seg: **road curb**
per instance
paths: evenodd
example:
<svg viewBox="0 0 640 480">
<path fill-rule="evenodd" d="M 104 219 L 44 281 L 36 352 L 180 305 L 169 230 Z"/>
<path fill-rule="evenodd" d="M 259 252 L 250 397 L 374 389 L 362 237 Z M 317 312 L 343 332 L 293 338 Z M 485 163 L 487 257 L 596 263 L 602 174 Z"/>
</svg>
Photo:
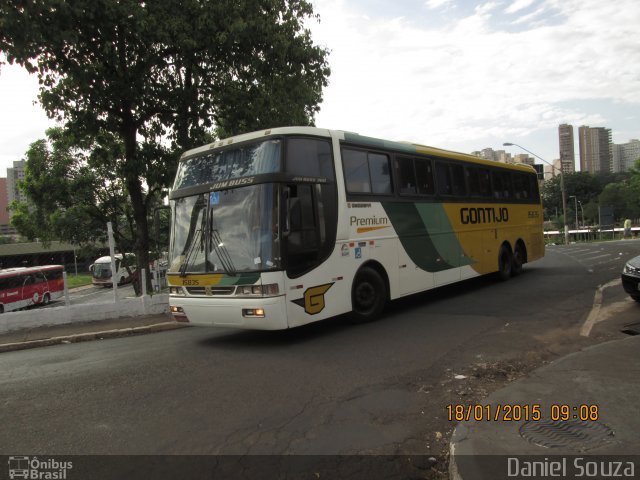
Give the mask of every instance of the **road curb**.
<svg viewBox="0 0 640 480">
<path fill-rule="evenodd" d="M 99 339 L 114 338 L 136 334 L 152 333 L 188 327 L 190 325 L 185 325 L 172 321 L 170 322 L 164 322 L 156 324 L 127 328 L 76 334 L 29 341 L 4 344 L 0 344 L 0 353 L 47 346 L 65 343 L 74 343 Z"/>
</svg>

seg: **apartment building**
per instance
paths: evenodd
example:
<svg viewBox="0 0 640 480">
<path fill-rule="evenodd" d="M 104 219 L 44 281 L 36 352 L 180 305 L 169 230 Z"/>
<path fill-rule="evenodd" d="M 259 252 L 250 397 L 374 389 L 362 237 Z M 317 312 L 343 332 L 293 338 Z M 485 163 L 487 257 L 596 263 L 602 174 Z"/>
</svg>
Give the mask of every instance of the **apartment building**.
<svg viewBox="0 0 640 480">
<path fill-rule="evenodd" d="M 591 173 L 610 172 L 612 169 L 612 155 L 611 130 L 603 127 L 597 127 L 581 126 L 579 129 L 579 142 L 580 164 L 581 171 L 586 171 Z"/>
<path fill-rule="evenodd" d="M 640 158 L 640 140 L 636 139 L 633 139 L 624 144 L 613 144 L 612 153 L 612 172 L 625 172 L 630 170 L 634 166 L 636 161 Z"/>
<path fill-rule="evenodd" d="M 574 135 L 573 125 L 567 124 L 562 124 L 558 126 L 559 144 L 559 154 L 561 162 L 561 166 L 563 173 L 570 173 L 575 172 L 575 158 Z"/>
</svg>

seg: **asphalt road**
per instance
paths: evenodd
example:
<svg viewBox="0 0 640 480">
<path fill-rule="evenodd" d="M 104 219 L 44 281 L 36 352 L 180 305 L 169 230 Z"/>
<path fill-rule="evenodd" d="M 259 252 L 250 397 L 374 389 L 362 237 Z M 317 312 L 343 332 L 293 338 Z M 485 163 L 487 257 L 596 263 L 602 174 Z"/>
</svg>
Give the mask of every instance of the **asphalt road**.
<svg viewBox="0 0 640 480">
<path fill-rule="evenodd" d="M 640 253 L 640 240 L 597 244 L 548 247 L 545 259 L 525 266 L 525 273 L 502 284 L 491 278 L 477 279 L 393 302 L 381 321 L 355 326 L 342 317 L 289 331 L 261 332 L 190 328 L 161 333 L 11 352 L 0 355 L 0 454 L 213 454 L 443 454 L 453 425 L 446 417 L 446 405 L 474 401 L 538 366 L 587 345 L 621 336 L 620 325 L 637 316 L 639 305 L 625 297 L 619 285 L 604 286 L 618 277 L 625 260 Z M 586 337 L 580 333 L 594 306 L 594 296 L 599 286 L 602 297 L 601 313 Z"/>
<path fill-rule="evenodd" d="M 106 302 L 113 301 L 113 290 L 111 287 L 107 288 L 100 286 L 88 285 L 88 286 L 76 289 L 69 292 L 71 306 L 72 305 L 91 303 Z M 126 284 L 118 287 L 118 294 L 119 298 L 124 298 L 135 295 L 133 287 L 131 284 Z M 64 297 L 62 299 L 56 302 L 52 302 L 51 306 L 59 306 L 64 304 Z"/>
<path fill-rule="evenodd" d="M 69 290 L 69 299 L 70 305 L 90 304 L 92 303 L 113 302 L 113 289 L 102 286 L 87 285 Z M 118 298 L 125 298 L 135 296 L 134 288 L 132 284 L 126 284 L 118 287 Z M 66 305 L 64 296 L 59 299 L 52 302 L 45 306 L 37 305 L 29 308 L 47 308 L 60 307 Z"/>
</svg>

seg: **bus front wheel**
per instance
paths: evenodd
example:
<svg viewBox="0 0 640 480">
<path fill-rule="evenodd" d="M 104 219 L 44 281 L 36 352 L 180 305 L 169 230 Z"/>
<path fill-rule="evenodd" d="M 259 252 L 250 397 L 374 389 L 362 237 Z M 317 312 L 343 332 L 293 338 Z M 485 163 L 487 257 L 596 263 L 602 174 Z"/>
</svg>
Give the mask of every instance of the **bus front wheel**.
<svg viewBox="0 0 640 480">
<path fill-rule="evenodd" d="M 352 318 L 359 322 L 365 322 L 372 321 L 380 316 L 384 308 L 387 297 L 387 290 L 386 285 L 382 277 L 375 269 L 368 267 L 363 267 L 356 275 L 352 289 Z"/>
<path fill-rule="evenodd" d="M 510 250 L 507 246 L 503 245 L 500 250 L 499 257 L 499 263 L 498 278 L 503 281 L 507 280 L 512 276 L 513 258 Z"/>
</svg>

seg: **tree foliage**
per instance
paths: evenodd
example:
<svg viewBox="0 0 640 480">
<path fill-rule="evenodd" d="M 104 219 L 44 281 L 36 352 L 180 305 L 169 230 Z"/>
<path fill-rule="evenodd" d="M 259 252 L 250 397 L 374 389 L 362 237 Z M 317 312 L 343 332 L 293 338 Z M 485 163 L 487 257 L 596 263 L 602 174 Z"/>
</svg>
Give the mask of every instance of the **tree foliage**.
<svg viewBox="0 0 640 480">
<path fill-rule="evenodd" d="M 578 218 L 584 217 L 585 222 L 595 226 L 599 220 L 599 206 L 613 206 L 616 220 L 620 221 L 625 218 L 640 219 L 640 158 L 635 168 L 628 172 L 618 173 L 604 173 L 594 174 L 587 172 L 575 172 L 564 175 L 565 188 L 567 199 L 567 209 L 568 223 L 573 225 L 576 212 L 576 204 L 578 204 Z M 542 193 L 546 218 L 555 218 L 559 226 L 562 226 L 564 220 L 560 216 L 562 209 L 562 201 L 560 181 L 560 175 L 544 182 Z M 569 197 L 576 196 L 576 200 Z"/>
<path fill-rule="evenodd" d="M 224 135 L 289 124 L 312 124 L 329 74 L 326 50 L 314 45 L 304 22 L 313 15 L 311 4 L 305 0 L 186 0 L 179 3 L 169 0 L 142 2 L 135 0 L 24 0 L 0 3 L 0 49 L 10 62 L 17 62 L 38 75 L 40 83 L 40 102 L 50 116 L 63 122 L 70 138 L 82 147 L 101 145 L 106 138 L 111 146 L 91 153 L 101 173 L 108 172 L 113 180 L 102 185 L 119 185 L 128 197 L 135 231 L 135 250 L 142 265 L 147 265 L 150 240 L 148 218 L 159 191 L 169 185 L 175 171 L 178 152 L 208 141 L 213 128 Z M 95 181 L 95 177 L 86 177 L 76 161 L 79 178 L 61 177 L 62 184 L 68 181 L 66 192 L 75 181 Z M 57 220 L 57 235 L 68 235 L 73 229 L 71 225 L 49 215 L 49 221 Z M 63 163 L 57 167 L 49 166 L 56 175 L 66 171 Z M 77 222 L 89 221 L 77 212 Z"/>
<path fill-rule="evenodd" d="M 21 234 L 32 240 L 37 238 L 45 244 L 55 239 L 64 239 L 80 246 L 100 242 L 106 242 L 105 222 L 111 221 L 114 227 L 114 237 L 119 251 L 129 251 L 133 248 L 135 231 L 131 205 L 127 200 L 123 180 L 109 170 L 109 165 L 102 159 L 122 156 L 121 148 L 113 138 L 100 137 L 91 143 L 83 142 L 82 148 L 70 132 L 58 127 L 47 130 L 47 138 L 33 142 L 26 154 L 25 177 L 20 187 L 30 200 L 29 203 L 13 203 L 12 223 Z"/>
</svg>

